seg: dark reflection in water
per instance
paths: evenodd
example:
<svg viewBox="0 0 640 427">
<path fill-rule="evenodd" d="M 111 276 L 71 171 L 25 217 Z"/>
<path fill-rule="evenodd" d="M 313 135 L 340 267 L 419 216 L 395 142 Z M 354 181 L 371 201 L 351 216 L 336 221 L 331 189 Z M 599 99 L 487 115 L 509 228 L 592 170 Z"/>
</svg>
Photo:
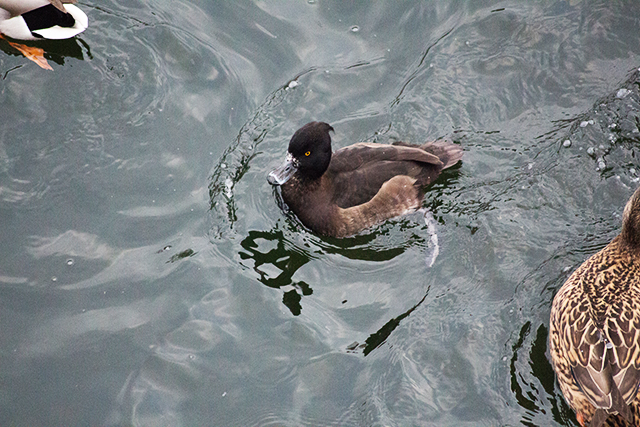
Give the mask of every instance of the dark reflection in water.
<svg viewBox="0 0 640 427">
<path fill-rule="evenodd" d="M 193 249 L 189 248 L 189 249 L 184 250 L 170 257 L 170 259 L 166 262 L 169 263 L 173 263 L 182 259 L 194 256 L 196 253 Z"/>
<path fill-rule="evenodd" d="M 404 313 L 390 320 L 386 323 L 377 331 L 369 336 L 363 345 L 355 342 L 347 347 L 347 352 L 354 352 L 358 349 L 363 349 L 363 355 L 365 356 L 385 342 L 392 332 L 398 327 L 402 320 L 409 316 L 410 314 L 424 302 L 429 293 L 430 286 L 420 301 Z"/>
<path fill-rule="evenodd" d="M 513 353 L 510 364 L 511 382 L 511 389 L 518 403 L 526 412 L 521 421 L 524 426 L 539 426 L 534 420 L 535 414 L 545 413 L 545 407 L 549 406 L 555 421 L 565 423 L 570 420 L 577 424 L 574 413 L 566 403 L 558 389 L 556 394 L 555 383 L 555 377 L 552 366 L 547 356 L 548 329 L 544 324 L 539 325 L 529 351 L 527 359 L 531 370 L 531 375 L 537 379 L 537 383 L 544 388 L 544 393 L 536 388 L 536 384 L 527 382 L 525 378 L 519 373 L 516 366 L 519 351 L 522 350 L 531 332 L 532 322 L 526 322 L 520 330 L 518 339 L 512 347 Z M 540 396 L 545 396 L 548 404 L 541 402 Z"/>
<path fill-rule="evenodd" d="M 70 39 L 33 41 L 15 41 L 28 46 L 35 47 L 43 49 L 45 58 L 54 62 L 60 65 L 64 65 L 66 58 L 72 58 L 80 60 L 85 60 L 85 51 L 89 59 L 93 59 L 89 46 L 80 38 L 75 37 Z M 0 50 L 5 54 L 15 56 L 23 56 L 21 53 L 10 45 L 8 40 L 0 37 Z"/>
<path fill-rule="evenodd" d="M 250 231 L 248 236 L 240 244 L 245 251 L 239 252 L 240 258 L 244 260 L 252 259 L 254 263 L 252 268 L 259 276 L 259 281 L 269 287 L 279 289 L 286 286 L 293 286 L 292 290 L 286 291 L 283 296 L 283 302 L 295 316 L 300 314 L 302 308 L 300 302 L 303 296 L 311 295 L 313 291 L 309 285 L 302 281 L 296 282 L 291 279 L 297 270 L 312 259 L 302 251 L 285 248 L 285 239 L 281 230 L 273 231 Z M 274 277 L 262 270 L 261 266 L 269 264 L 281 272 Z M 275 247 L 271 244 L 265 244 L 269 242 L 275 242 Z"/>
<path fill-rule="evenodd" d="M 296 281 L 292 279 L 296 272 L 313 258 L 308 251 L 293 243 L 288 242 L 283 231 L 278 229 L 267 231 L 251 230 L 239 245 L 244 249 L 238 253 L 242 261 L 253 260 L 253 265 L 242 265 L 253 269 L 258 275 L 258 280 L 263 284 L 271 288 L 279 289 L 289 286 L 294 288 L 284 292 L 283 302 L 295 316 L 300 315 L 302 308 L 301 303 L 302 297 L 311 295 L 313 290 L 311 285 L 303 281 Z M 399 245 L 391 245 L 385 246 L 376 241 L 390 231 L 383 228 L 374 232 L 360 234 L 352 237 L 340 239 L 323 237 L 314 240 L 323 253 L 340 255 L 348 259 L 379 262 L 389 261 L 405 252 L 408 248 L 416 245 L 426 247 L 428 243 L 426 238 L 410 230 L 417 226 L 408 219 L 402 227 L 409 230 L 409 236 Z M 396 325 L 423 301 L 419 303 L 403 315 L 391 320 Z M 291 221 L 298 221 L 289 215 Z M 274 267 L 277 272 L 270 273 Z"/>
<path fill-rule="evenodd" d="M 426 244 L 425 239 L 413 234 L 406 243 L 407 246 L 382 248 L 375 244 L 380 234 L 387 234 L 389 230 L 382 230 L 382 233 L 369 233 L 340 239 L 328 237 L 323 237 L 322 247 L 324 252 L 330 254 L 339 254 L 347 258 L 355 260 L 364 260 L 381 262 L 390 260 L 400 255 L 405 252 L 406 248 L 412 244 L 421 243 Z"/>
<path fill-rule="evenodd" d="M 303 296 L 312 295 L 313 290 L 309 284 L 303 281 L 294 281 L 293 277 L 297 270 L 309 262 L 312 258 L 308 253 L 287 244 L 284 234 L 281 230 L 263 231 L 252 230 L 240 245 L 245 250 L 238 253 L 242 261 L 253 260 L 253 266 L 246 266 L 251 268 L 258 274 L 260 282 L 269 287 L 277 289 L 289 286 L 293 288 L 283 293 L 283 303 L 291 312 L 295 316 L 300 315 L 302 308 L 301 301 Z M 369 336 L 363 344 L 355 342 L 347 347 L 347 352 L 355 352 L 362 349 L 364 357 L 385 342 L 392 332 L 398 327 L 402 320 L 406 318 L 424 302 L 429 293 L 429 287 L 421 300 L 402 314 L 391 319 L 387 322 L 377 331 Z M 345 239 L 330 239 L 342 245 L 335 247 L 331 253 L 339 253 L 351 259 L 357 252 L 363 259 L 388 260 L 394 257 L 396 252 L 401 253 L 405 250 L 401 247 L 391 251 L 377 251 L 372 248 L 366 249 L 350 247 L 347 243 L 362 245 L 375 240 L 375 233 Z M 277 273 L 269 273 L 265 271 L 264 266 L 271 266 L 277 268 Z M 371 256 L 378 253 L 377 257 Z"/>
</svg>

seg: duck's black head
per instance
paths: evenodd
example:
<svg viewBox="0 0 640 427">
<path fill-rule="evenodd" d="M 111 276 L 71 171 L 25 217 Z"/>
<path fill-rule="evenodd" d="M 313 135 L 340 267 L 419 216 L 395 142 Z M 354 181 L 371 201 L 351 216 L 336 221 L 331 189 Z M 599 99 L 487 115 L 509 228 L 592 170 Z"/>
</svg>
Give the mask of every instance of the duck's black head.
<svg viewBox="0 0 640 427">
<path fill-rule="evenodd" d="M 300 178 L 313 180 L 322 176 L 327 169 L 331 160 L 332 149 L 331 148 L 331 138 L 329 132 L 334 130 L 330 125 L 324 122 L 310 122 L 305 125 L 296 131 L 290 141 L 287 156 L 284 165 L 270 173 L 267 180 L 272 184 L 279 185 L 283 184 L 295 174 L 297 173 Z"/>
<path fill-rule="evenodd" d="M 625 243 L 633 247 L 640 249 L 640 189 L 638 187 L 625 206 L 623 214 L 623 221 L 621 235 L 622 238 Z"/>
</svg>

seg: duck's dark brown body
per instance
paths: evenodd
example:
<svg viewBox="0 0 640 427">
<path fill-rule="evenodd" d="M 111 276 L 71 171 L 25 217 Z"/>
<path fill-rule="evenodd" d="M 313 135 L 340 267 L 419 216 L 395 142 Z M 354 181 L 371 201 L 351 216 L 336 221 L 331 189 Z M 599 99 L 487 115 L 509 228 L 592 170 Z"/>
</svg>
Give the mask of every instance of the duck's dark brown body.
<svg viewBox="0 0 640 427">
<path fill-rule="evenodd" d="M 322 174 L 308 173 L 299 168 L 286 182 L 281 184 L 283 199 L 305 226 L 318 233 L 330 236 L 341 237 L 352 235 L 366 228 L 420 207 L 424 194 L 425 187 L 434 181 L 443 169 L 456 164 L 462 156 L 462 149 L 453 143 L 441 142 L 418 146 L 399 142 L 394 145 L 366 143 L 358 143 L 329 154 L 330 162 Z M 327 134 L 331 127 L 325 123 L 313 122 L 308 124 L 311 137 L 325 136 L 318 127 Z M 291 146 L 300 136 L 303 127 L 292 139 L 289 151 L 292 157 L 296 158 Z M 306 144 L 302 150 L 303 154 L 311 151 L 315 144 Z"/>
</svg>

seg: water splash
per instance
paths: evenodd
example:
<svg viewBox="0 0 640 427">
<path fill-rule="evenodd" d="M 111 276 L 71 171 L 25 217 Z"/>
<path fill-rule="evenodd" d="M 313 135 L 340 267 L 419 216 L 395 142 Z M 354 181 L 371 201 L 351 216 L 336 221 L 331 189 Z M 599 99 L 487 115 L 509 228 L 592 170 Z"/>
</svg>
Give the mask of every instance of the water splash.
<svg viewBox="0 0 640 427">
<path fill-rule="evenodd" d="M 244 124 L 235 140 L 225 151 L 211 175 L 209 187 L 211 221 L 210 238 L 214 240 L 228 238 L 237 219 L 237 208 L 234 198 L 234 190 L 236 185 L 243 177 L 250 168 L 251 161 L 258 155 L 258 148 L 269 132 L 278 125 L 275 119 L 288 116 L 295 103 L 287 101 L 298 92 L 291 90 L 300 84 L 301 77 L 316 70 L 312 68 L 299 74 L 268 96 L 266 100 L 258 109 L 255 115 Z"/>
<path fill-rule="evenodd" d="M 425 223 L 427 227 L 427 231 L 430 236 L 429 243 L 430 241 L 430 248 L 425 259 L 426 259 L 427 268 L 431 268 L 434 264 L 436 259 L 439 254 L 439 249 L 438 236 L 436 230 L 436 221 L 433 217 L 432 213 L 428 211 L 424 210 L 424 217 Z"/>
</svg>

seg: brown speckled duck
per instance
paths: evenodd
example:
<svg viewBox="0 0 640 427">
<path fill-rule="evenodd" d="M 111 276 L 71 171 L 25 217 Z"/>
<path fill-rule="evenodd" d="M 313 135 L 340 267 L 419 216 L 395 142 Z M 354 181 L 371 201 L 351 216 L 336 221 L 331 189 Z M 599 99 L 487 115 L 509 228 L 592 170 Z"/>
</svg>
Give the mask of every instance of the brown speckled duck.
<svg viewBox="0 0 640 427">
<path fill-rule="evenodd" d="M 566 281 L 554 299 L 551 311 L 550 328 L 550 351 L 559 384 L 567 401 L 576 412 L 577 418 L 582 426 L 597 427 L 604 426 L 640 426 L 640 300 L 640 191 L 639 187 L 625 206 L 621 233 L 617 236 L 603 249 L 589 258 Z"/>
<path fill-rule="evenodd" d="M 319 234 L 336 237 L 346 237 L 386 220 L 419 208 L 425 193 L 425 187 L 434 181 L 442 170 L 458 163 L 463 153 L 461 147 L 448 142 L 435 142 L 422 145 L 415 145 L 399 142 L 393 144 L 359 143 L 348 146 L 332 153 L 330 132 L 334 129 L 325 122 L 310 122 L 295 132 L 290 141 L 286 161 L 282 167 L 271 172 L 268 179 L 271 184 L 281 186 L 283 199 L 304 225 Z"/>
</svg>

